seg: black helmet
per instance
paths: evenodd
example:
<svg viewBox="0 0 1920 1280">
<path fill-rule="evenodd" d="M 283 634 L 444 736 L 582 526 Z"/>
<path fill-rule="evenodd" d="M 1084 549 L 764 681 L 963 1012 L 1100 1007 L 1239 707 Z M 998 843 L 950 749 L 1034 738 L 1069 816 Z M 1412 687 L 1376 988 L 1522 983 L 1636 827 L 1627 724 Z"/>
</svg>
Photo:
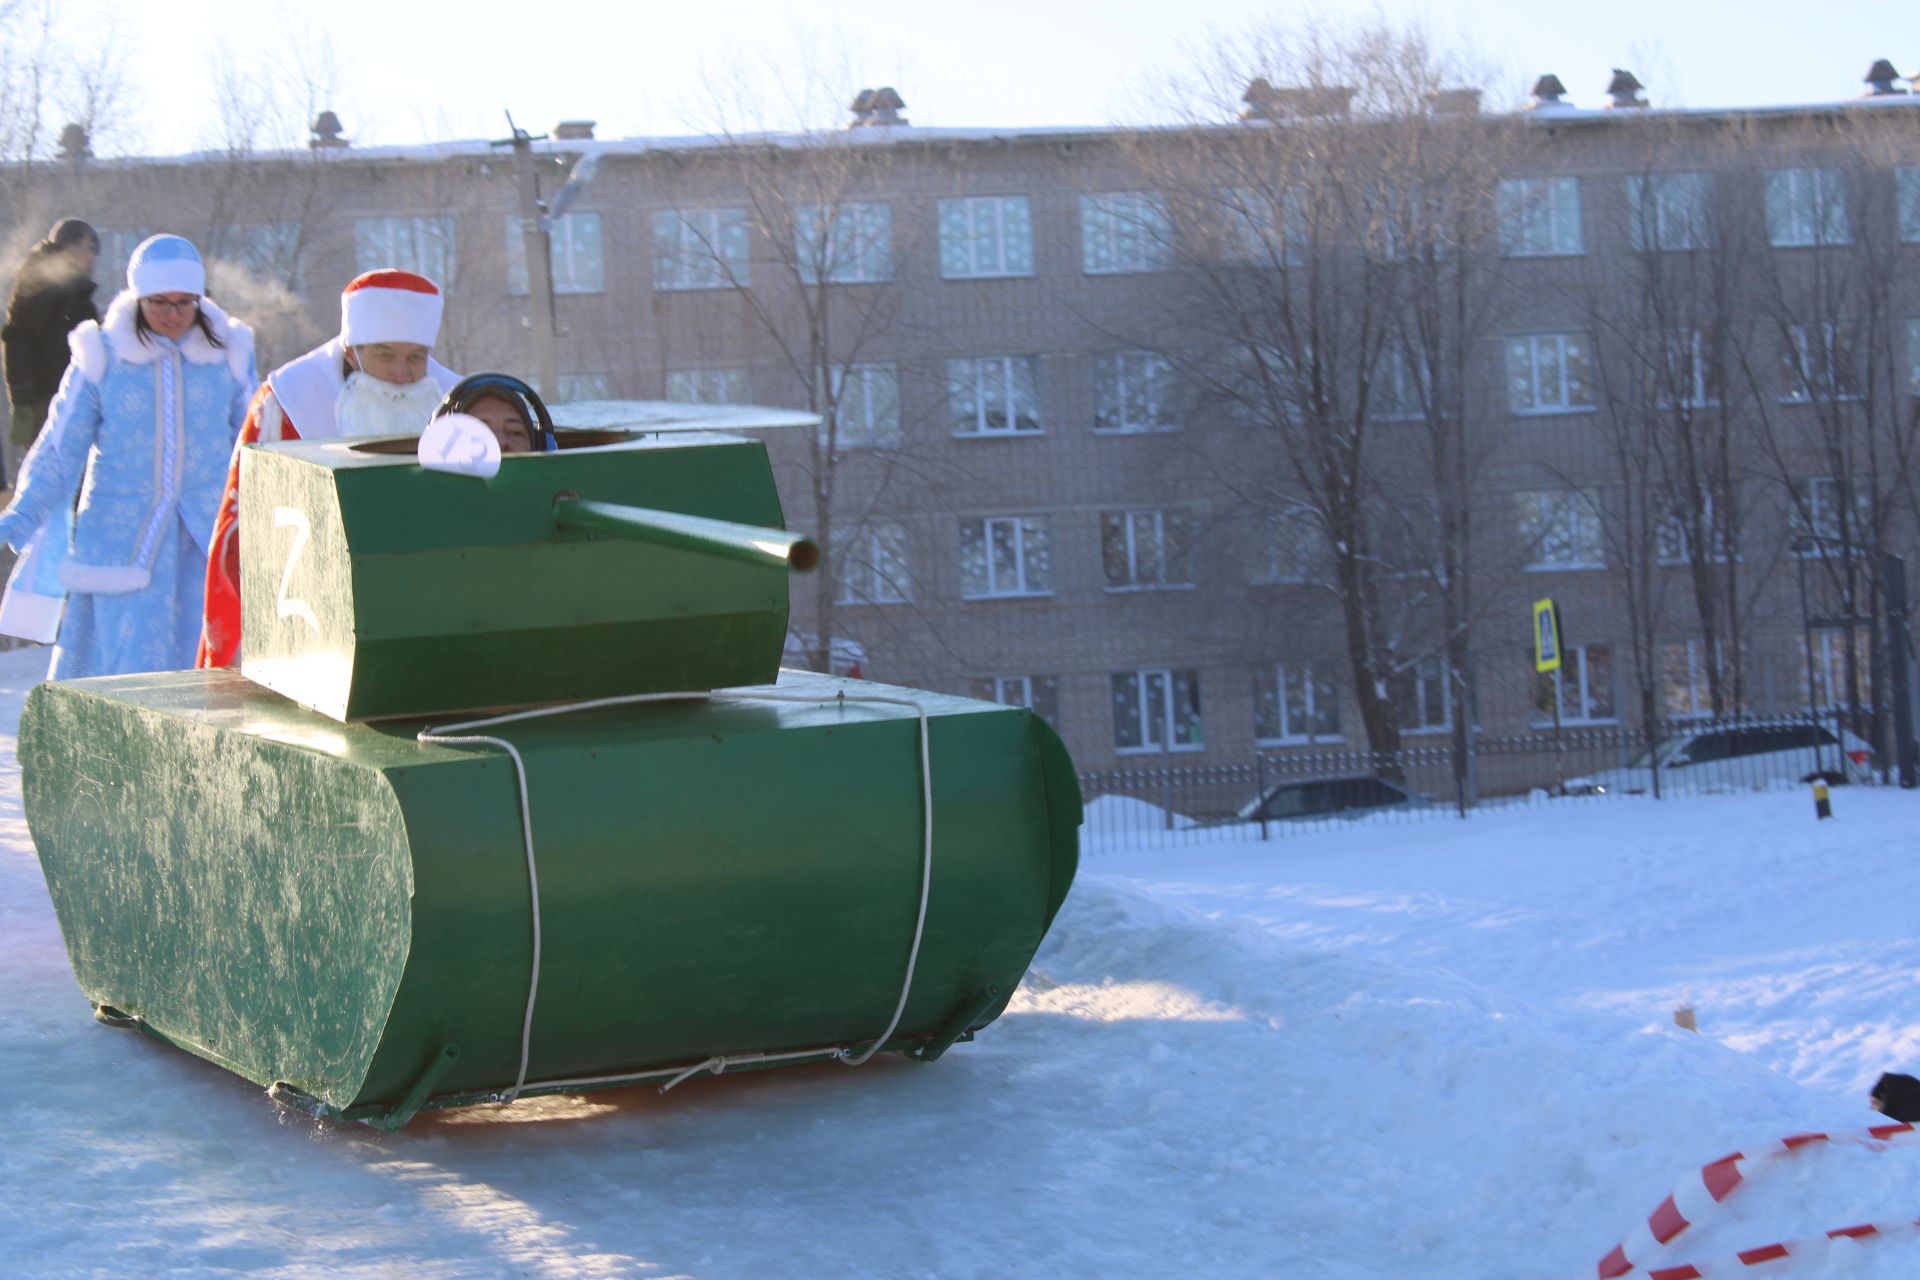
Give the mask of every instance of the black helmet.
<svg viewBox="0 0 1920 1280">
<path fill-rule="evenodd" d="M 432 415 L 435 419 L 453 413 L 468 413 L 479 400 L 491 395 L 505 399 L 520 410 L 534 436 L 535 452 L 556 452 L 558 447 L 552 420 L 544 402 L 528 383 L 514 376 L 496 372 L 483 372 L 467 376 L 448 391 Z"/>
</svg>

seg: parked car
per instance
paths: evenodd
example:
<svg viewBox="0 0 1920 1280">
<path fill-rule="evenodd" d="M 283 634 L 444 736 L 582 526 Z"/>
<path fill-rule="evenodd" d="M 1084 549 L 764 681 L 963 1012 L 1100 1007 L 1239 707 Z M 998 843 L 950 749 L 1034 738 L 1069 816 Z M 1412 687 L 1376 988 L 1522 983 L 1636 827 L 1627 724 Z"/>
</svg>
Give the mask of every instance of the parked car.
<svg viewBox="0 0 1920 1280">
<path fill-rule="evenodd" d="M 1431 807 L 1432 799 L 1373 774 L 1286 781 L 1273 786 L 1241 807 L 1235 816 L 1238 821 L 1283 821 L 1359 817 L 1384 810 Z"/>
<path fill-rule="evenodd" d="M 1787 781 L 1811 782 L 1817 779 L 1833 784 L 1870 780 L 1873 753 L 1869 745 L 1855 734 L 1806 721 L 1707 726 L 1674 735 L 1633 757 L 1626 766 L 1567 780 L 1562 788 L 1567 795 L 1651 794 L 1655 770 L 1659 771 L 1661 793 L 1739 789 Z"/>
</svg>

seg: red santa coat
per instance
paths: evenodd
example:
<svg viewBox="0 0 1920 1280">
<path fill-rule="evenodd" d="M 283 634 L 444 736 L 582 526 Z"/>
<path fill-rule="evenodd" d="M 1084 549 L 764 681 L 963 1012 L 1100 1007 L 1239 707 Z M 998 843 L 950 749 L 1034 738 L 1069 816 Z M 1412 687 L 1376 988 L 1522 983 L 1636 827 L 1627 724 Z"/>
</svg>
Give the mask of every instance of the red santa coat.
<svg viewBox="0 0 1920 1280">
<path fill-rule="evenodd" d="M 334 437 L 340 434 L 334 411 L 346 378 L 345 346 L 338 337 L 273 371 L 254 394 L 231 456 L 225 486 L 210 542 L 205 584 L 205 610 L 196 667 L 228 666 L 237 660 L 241 641 L 240 582 L 240 550 L 237 526 L 241 451 L 247 444 Z M 459 382 L 459 375 L 430 359 L 429 372 L 444 392 Z"/>
</svg>

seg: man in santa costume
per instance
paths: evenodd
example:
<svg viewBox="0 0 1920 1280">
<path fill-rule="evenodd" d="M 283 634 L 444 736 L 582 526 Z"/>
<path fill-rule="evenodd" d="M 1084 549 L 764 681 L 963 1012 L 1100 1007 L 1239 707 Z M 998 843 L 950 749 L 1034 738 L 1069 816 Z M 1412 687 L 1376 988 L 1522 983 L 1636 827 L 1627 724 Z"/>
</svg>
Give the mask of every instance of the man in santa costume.
<svg viewBox="0 0 1920 1280">
<path fill-rule="evenodd" d="M 246 444 L 331 437 L 418 434 L 428 423 L 441 398 L 461 379 L 430 357 L 442 316 L 443 298 L 438 288 L 424 276 L 395 269 L 366 271 L 349 282 L 342 294 L 342 324 L 338 337 L 274 370 L 254 394 L 230 463 L 225 490 L 212 535 L 206 577 L 205 621 L 196 665 L 203 667 L 230 665 L 238 658 L 241 634 L 239 582 L 238 496 L 241 452 Z"/>
</svg>

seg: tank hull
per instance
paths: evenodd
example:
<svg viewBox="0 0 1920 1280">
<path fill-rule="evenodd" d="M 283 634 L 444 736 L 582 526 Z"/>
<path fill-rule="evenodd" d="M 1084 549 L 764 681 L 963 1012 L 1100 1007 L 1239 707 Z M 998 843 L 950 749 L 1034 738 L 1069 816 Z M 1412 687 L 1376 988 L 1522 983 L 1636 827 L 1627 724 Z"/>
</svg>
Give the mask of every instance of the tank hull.
<svg viewBox="0 0 1920 1280">
<path fill-rule="evenodd" d="M 26 812 L 78 982 L 89 1000 L 242 1075 L 342 1114 L 404 1118 L 413 1109 L 493 1097 L 868 1049 L 892 1026 L 887 1048 L 933 1050 L 997 1017 L 1039 944 L 1076 870 L 1080 796 L 1065 752 L 1043 723 L 1022 709 L 791 671 L 765 690 L 723 690 L 708 698 L 573 711 L 485 730 L 513 744 L 524 767 L 529 857 L 515 762 L 499 746 L 422 744 L 415 735 L 447 718 L 344 725 L 226 671 L 196 671 L 44 684 L 29 695 L 18 737 Z M 918 713 L 858 700 L 876 694 L 912 700 L 925 712 L 933 836 L 927 860 Z"/>
</svg>

